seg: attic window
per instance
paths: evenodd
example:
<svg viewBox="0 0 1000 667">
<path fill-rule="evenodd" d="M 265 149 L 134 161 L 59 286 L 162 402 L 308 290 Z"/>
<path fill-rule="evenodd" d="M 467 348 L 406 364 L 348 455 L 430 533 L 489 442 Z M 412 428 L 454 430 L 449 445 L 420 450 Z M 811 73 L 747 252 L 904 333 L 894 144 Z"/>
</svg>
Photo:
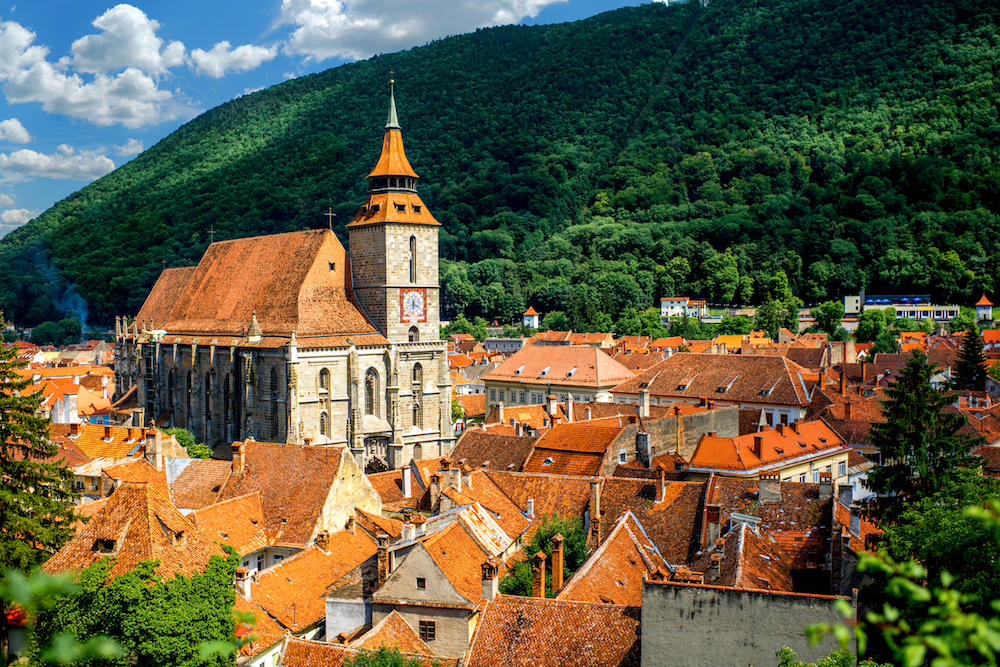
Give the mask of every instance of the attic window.
<svg viewBox="0 0 1000 667">
<path fill-rule="evenodd" d="M 416 580 L 416 588 L 419 589 L 425 589 L 426 587 L 426 579 L 422 577 L 417 577 Z"/>
<path fill-rule="evenodd" d="M 395 204 L 396 211 L 399 212 L 405 212 L 406 209 L 405 204 Z"/>
<path fill-rule="evenodd" d="M 416 213 L 421 213 L 422 207 L 419 205 L 413 205 L 413 212 Z"/>
<path fill-rule="evenodd" d="M 577 367 L 575 366 L 571 368 L 567 374 L 567 377 L 573 377 L 576 371 L 577 371 Z"/>
<path fill-rule="evenodd" d="M 543 376 L 547 375 L 551 367 L 550 366 L 546 366 L 541 372 L 540 375 Z"/>
<path fill-rule="evenodd" d="M 761 389 L 761 395 L 766 396 L 770 396 L 773 391 L 779 382 L 777 380 L 774 384 L 769 387 L 765 387 Z"/>
<path fill-rule="evenodd" d="M 779 454 L 783 454 L 784 452 L 783 448 L 777 447 L 773 447 L 774 451 Z"/>
<path fill-rule="evenodd" d="M 336 266 L 335 262 L 329 262 L 329 269 L 331 272 L 336 270 Z"/>
<path fill-rule="evenodd" d="M 543 464 L 544 466 L 548 466 L 553 465 L 554 461 L 553 457 L 547 457 L 543 460 Z"/>
<path fill-rule="evenodd" d="M 116 547 L 116 540 L 110 539 L 96 539 L 92 547 L 92 551 L 104 554 L 111 554 L 115 553 Z"/>
<path fill-rule="evenodd" d="M 377 213 L 380 209 L 380 205 L 378 204 L 374 204 L 370 207 L 369 212 L 372 213 Z"/>
<path fill-rule="evenodd" d="M 719 393 L 726 393 L 738 377 L 738 374 L 736 374 L 731 376 L 727 376 L 718 386 L 716 390 Z"/>
<path fill-rule="evenodd" d="M 526 366 L 522 365 L 515 370 L 515 374 L 521 374 L 525 367 Z"/>
</svg>

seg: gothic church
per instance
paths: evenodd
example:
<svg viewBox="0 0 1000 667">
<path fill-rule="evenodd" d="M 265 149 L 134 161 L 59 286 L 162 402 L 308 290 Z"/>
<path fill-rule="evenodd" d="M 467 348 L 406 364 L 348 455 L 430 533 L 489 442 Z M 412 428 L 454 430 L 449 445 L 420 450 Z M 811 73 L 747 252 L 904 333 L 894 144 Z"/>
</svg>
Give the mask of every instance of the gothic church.
<svg viewBox="0 0 1000 667">
<path fill-rule="evenodd" d="M 148 421 L 155 419 L 160 426 L 181 426 L 224 456 L 233 441 L 251 438 L 262 441 L 350 447 L 359 463 L 369 472 L 404 466 L 410 459 L 445 455 L 452 447 L 451 388 L 446 349 L 439 332 L 438 223 L 416 193 L 417 177 L 405 154 L 392 91 L 380 158 L 368 176 L 369 195 L 348 225 L 350 255 L 330 230 L 314 230 L 212 243 L 197 266 L 164 270 L 132 324 L 116 323 L 116 380 L 123 393 L 134 385 Z"/>
</svg>

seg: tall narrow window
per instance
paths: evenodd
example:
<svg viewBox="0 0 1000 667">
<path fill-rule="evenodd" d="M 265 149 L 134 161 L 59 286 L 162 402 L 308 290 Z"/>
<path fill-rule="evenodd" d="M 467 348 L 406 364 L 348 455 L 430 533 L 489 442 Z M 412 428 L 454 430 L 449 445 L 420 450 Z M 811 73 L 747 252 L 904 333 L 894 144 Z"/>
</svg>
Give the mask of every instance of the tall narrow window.
<svg viewBox="0 0 1000 667">
<path fill-rule="evenodd" d="M 191 371 L 187 372 L 186 384 L 185 407 L 185 414 L 186 426 L 189 430 L 192 428 L 191 409 L 193 386 L 193 376 Z"/>
<path fill-rule="evenodd" d="M 174 395 L 175 389 L 175 370 L 171 369 L 168 374 L 167 391 L 167 404 L 170 410 L 174 409 L 175 399 Z"/>
<path fill-rule="evenodd" d="M 279 399 L 278 376 L 276 369 L 271 368 L 270 377 L 270 394 L 269 439 L 276 440 L 278 436 L 278 403 Z"/>
<path fill-rule="evenodd" d="M 369 369 L 365 378 L 365 414 L 379 416 L 379 380 L 377 372 L 373 369 Z"/>
<path fill-rule="evenodd" d="M 409 328 L 409 342 L 419 342 L 419 330 L 416 326 Z"/>
<path fill-rule="evenodd" d="M 411 236 L 409 244 L 410 252 L 410 262 L 409 266 L 410 272 L 410 283 L 417 283 L 417 266 L 416 262 L 417 248 L 417 241 L 415 236 Z"/>
<path fill-rule="evenodd" d="M 206 372 L 204 383 L 204 407 L 205 413 L 204 438 L 205 443 L 210 446 L 213 442 L 212 431 L 212 417 L 211 402 L 212 380 L 211 371 Z"/>
<path fill-rule="evenodd" d="M 232 404 L 232 373 L 226 375 L 222 389 L 222 427 L 221 431 L 223 442 L 231 441 L 231 425 L 233 421 L 231 414 Z"/>
<path fill-rule="evenodd" d="M 422 365 L 419 362 L 414 364 L 411 376 L 411 385 L 413 396 L 413 426 L 416 428 L 423 428 L 421 407 L 422 403 L 423 381 Z"/>
<path fill-rule="evenodd" d="M 320 433 L 322 436 L 329 437 L 329 418 L 326 412 L 322 412 L 320 415 L 319 425 L 320 423 Z"/>
</svg>

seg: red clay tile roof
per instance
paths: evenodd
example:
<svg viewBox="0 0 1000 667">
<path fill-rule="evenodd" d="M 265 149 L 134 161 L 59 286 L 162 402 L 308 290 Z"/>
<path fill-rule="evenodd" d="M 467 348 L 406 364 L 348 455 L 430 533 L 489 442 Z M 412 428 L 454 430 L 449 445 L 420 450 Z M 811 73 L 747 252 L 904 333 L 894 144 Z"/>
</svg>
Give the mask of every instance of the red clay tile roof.
<svg viewBox="0 0 1000 667">
<path fill-rule="evenodd" d="M 294 330 L 299 336 L 366 334 L 376 334 L 377 330 L 364 316 L 354 301 L 346 253 L 334 234 L 328 230 L 310 230 L 297 232 L 214 242 L 187 278 L 183 291 L 177 294 L 183 276 L 161 276 L 161 281 L 168 281 L 162 292 L 169 293 L 169 300 L 156 286 L 150 296 L 156 303 L 174 301 L 169 317 L 161 320 L 160 306 L 151 305 L 149 310 L 156 310 L 156 329 L 166 329 L 169 334 L 220 335 L 241 336 L 250 325 L 254 312 L 264 334 L 288 336 Z"/>
<path fill-rule="evenodd" d="M 469 418 L 481 416 L 485 418 L 486 412 L 486 403 L 485 394 L 462 394 L 455 396 L 462 408 L 464 415 Z"/>
<path fill-rule="evenodd" d="M 177 507 L 185 509 L 197 509 L 209 506 L 215 503 L 232 469 L 231 462 L 222 460 L 204 459 L 191 461 L 170 485 L 174 501 Z"/>
<path fill-rule="evenodd" d="M 259 442 L 248 440 L 242 444 L 245 467 L 241 475 L 231 474 L 219 495 L 219 501 L 260 491 L 262 497 L 266 529 L 283 531 L 280 541 L 303 544 L 311 539 L 330 491 L 337 478 L 344 447 L 317 447 Z"/>
<path fill-rule="evenodd" d="M 166 499 L 172 499 L 165 470 L 158 471 L 143 458 L 135 458 L 109 467 L 103 468 L 102 472 L 116 482 L 148 483 L 156 489 Z"/>
<path fill-rule="evenodd" d="M 361 637 L 352 642 L 351 645 L 361 649 L 374 650 L 384 646 L 391 649 L 396 648 L 402 653 L 409 655 L 433 656 L 434 655 L 426 643 L 421 640 L 417 634 L 399 613 L 394 610 L 393 611 Z"/>
<path fill-rule="evenodd" d="M 286 632 L 254 602 L 246 600 L 241 594 L 237 593 L 233 610 L 234 614 L 238 612 L 251 614 L 253 618 L 253 627 L 243 623 L 237 625 L 234 633 L 237 638 L 242 638 L 248 635 L 257 638 L 240 648 L 240 655 L 250 657 L 254 656 L 283 640 Z"/>
<path fill-rule="evenodd" d="M 356 508 L 356 512 L 355 519 L 360 527 L 376 537 L 381 531 L 387 534 L 392 538 L 400 538 L 402 531 L 403 522 L 399 520 L 369 513 Z"/>
<path fill-rule="evenodd" d="M 345 529 L 330 536 L 328 551 L 312 546 L 257 574 L 256 582 L 251 585 L 251 597 L 257 603 L 284 627 L 294 632 L 299 632 L 325 618 L 325 599 L 332 588 L 344 577 L 376 554 L 377 542 L 363 530 L 352 534 Z"/>
<path fill-rule="evenodd" d="M 599 474 L 607 449 L 623 429 L 612 419 L 613 425 L 599 425 L 586 421 L 567 424 L 559 424 L 549 430 L 536 442 L 531 454 L 524 465 L 524 472 L 566 475 L 580 475 L 591 476 Z"/>
<path fill-rule="evenodd" d="M 145 445 L 145 439 L 141 429 L 93 424 L 51 424 L 50 429 L 50 440 L 56 443 L 72 443 L 80 451 L 88 457 L 101 457 L 124 458 L 142 449 Z M 81 433 L 77 436 L 71 436 L 72 426 L 78 426 Z M 110 429 L 111 439 L 105 439 L 106 429 Z"/>
<path fill-rule="evenodd" d="M 496 555 L 484 550 L 470 534 L 462 521 L 454 521 L 422 541 L 424 547 L 446 577 L 460 594 L 474 605 L 479 604 L 483 599 L 482 594 L 483 590 L 481 568 L 483 562 L 489 557 Z M 505 570 L 501 564 L 501 577 Z"/>
<path fill-rule="evenodd" d="M 513 426 L 510 422 L 519 422 L 537 430 L 544 428 L 551 423 L 546 404 L 536 404 L 532 405 L 524 405 L 504 406 L 502 423 Z M 493 406 L 485 420 L 486 425 L 501 423 L 500 417 L 499 406 Z M 558 420 L 568 420 L 565 403 L 557 403 L 554 416 Z"/>
<path fill-rule="evenodd" d="M 568 386 L 595 387 L 614 386 L 634 376 L 632 372 L 607 355 L 592 347 L 532 345 L 521 349 L 482 378 L 484 382 L 504 382 L 549 383 Z M 520 373 L 515 372 L 523 366 Z"/>
<path fill-rule="evenodd" d="M 786 426 L 780 424 L 775 428 L 733 438 L 725 438 L 706 434 L 701 437 L 690 461 L 690 469 L 726 471 L 736 474 L 758 471 L 776 466 L 804 457 L 828 456 L 848 448 L 837 433 L 821 420 L 808 422 L 801 422 Z M 759 453 L 755 451 L 757 440 L 761 443 Z"/>
<path fill-rule="evenodd" d="M 792 560 L 777 541 L 766 531 L 761 530 L 757 534 L 745 523 L 739 522 L 726 534 L 724 547 L 720 549 L 714 547 L 703 555 L 693 569 L 704 572 L 713 553 L 723 553 L 723 558 L 719 578 L 705 583 L 743 589 L 757 589 L 793 592 L 792 567 Z"/>
<path fill-rule="evenodd" d="M 615 394 L 638 395 L 641 389 L 647 389 L 653 396 L 691 399 L 708 397 L 729 402 L 802 406 L 808 403 L 809 399 L 800 374 L 806 370 L 784 357 L 775 356 L 719 355 L 686 353 L 675 355 L 616 387 L 611 391 Z"/>
<path fill-rule="evenodd" d="M 259 492 L 223 501 L 192 512 L 188 516 L 202 531 L 212 539 L 230 545 L 242 556 L 267 547 L 269 543 L 264 525 L 263 508 Z"/>
<path fill-rule="evenodd" d="M 536 437 L 522 437 L 497 434 L 475 428 L 468 428 L 459 439 L 449 455 L 458 464 L 464 463 L 474 469 L 505 470 L 520 471 L 532 450 L 532 445 L 536 442 Z"/>
<path fill-rule="evenodd" d="M 572 665 L 576 667 L 638 667 L 640 658 L 639 643 L 640 609 L 636 607 L 505 596 L 499 596 L 487 605 L 471 645 L 467 667 L 537 667 L 545 665 Z"/>
<path fill-rule="evenodd" d="M 362 649 L 351 646 L 301 639 L 291 636 L 287 636 L 281 650 L 281 667 L 341 667 L 349 660 L 354 660 L 362 653 Z M 462 660 L 439 657 L 432 657 L 416 655 L 408 657 L 416 661 L 418 667 L 457 667 Z"/>
<path fill-rule="evenodd" d="M 369 481 L 373 486 L 385 505 L 403 502 L 407 500 L 403 494 L 402 489 L 402 474 L 401 470 L 392 470 L 387 472 L 366 474 Z M 411 496 L 420 496 L 422 492 L 415 479 L 411 481 Z"/>
<path fill-rule="evenodd" d="M 173 309 L 187 288 L 198 267 L 186 267 L 166 269 L 161 274 L 136 317 L 136 322 L 141 323 L 145 322 L 147 327 L 161 328 L 168 320 Z"/>
<path fill-rule="evenodd" d="M 52 573 L 84 569 L 108 555 L 117 555 L 109 574 L 113 577 L 131 570 L 141 561 L 154 559 L 160 561 L 155 571 L 162 577 L 170 577 L 179 572 L 188 576 L 203 569 L 213 554 L 224 558 L 226 553 L 149 484 L 125 483 L 115 491 L 104 505 L 69 542 L 44 564 L 43 570 Z"/>
<path fill-rule="evenodd" d="M 473 502 L 477 502 L 490 513 L 495 521 L 504 531 L 509 536 L 515 539 L 522 535 L 532 522 L 525 518 L 520 507 L 510 498 L 500 488 L 485 471 L 476 471 L 471 476 L 472 485 L 463 485 L 461 494 Z"/>
<path fill-rule="evenodd" d="M 590 493 L 590 482 L 596 478 L 585 477 L 520 473 L 504 471 L 487 471 L 486 474 L 508 498 L 512 500 L 523 512 L 527 512 L 527 500 L 533 500 L 536 521 L 546 515 L 558 515 L 562 517 L 582 517 L 589 501 Z M 528 540 L 532 531 L 524 539 Z"/>
<path fill-rule="evenodd" d="M 627 353 L 623 352 L 614 355 L 613 359 L 633 373 L 639 373 L 648 369 L 667 358 L 665 354 L 657 353 Z"/>
<path fill-rule="evenodd" d="M 637 607 L 641 606 L 643 577 L 659 569 L 667 571 L 667 564 L 632 513 L 627 511 L 618 521 L 608 538 L 594 551 L 573 575 L 558 594 L 556 599 L 623 605 Z"/>
<path fill-rule="evenodd" d="M 851 531 L 851 509 L 838 502 L 834 503 L 837 521 L 842 527 L 841 534 L 849 534 L 849 546 L 856 553 L 873 550 L 872 544 L 877 537 L 882 535 L 882 530 L 862 513 L 859 517 L 857 534 Z"/>
</svg>

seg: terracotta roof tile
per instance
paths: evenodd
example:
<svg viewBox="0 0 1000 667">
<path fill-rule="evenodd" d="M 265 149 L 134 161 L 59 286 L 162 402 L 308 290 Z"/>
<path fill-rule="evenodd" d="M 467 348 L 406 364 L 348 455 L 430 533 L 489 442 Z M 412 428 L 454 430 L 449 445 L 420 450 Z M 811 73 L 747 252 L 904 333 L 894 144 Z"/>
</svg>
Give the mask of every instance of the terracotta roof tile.
<svg viewBox="0 0 1000 667">
<path fill-rule="evenodd" d="M 557 595 L 557 599 L 599 603 L 618 604 L 636 607 L 641 606 L 643 574 L 653 574 L 658 568 L 666 572 L 668 565 L 632 513 L 627 511 L 619 520 L 606 540 L 587 559 Z"/>
<path fill-rule="evenodd" d="M 746 589 L 757 589 L 793 592 L 792 567 L 792 560 L 777 541 L 766 531 L 762 530 L 756 533 L 745 523 L 739 522 L 724 537 L 725 543 L 721 549 L 714 546 L 703 554 L 691 568 L 704 573 L 714 553 L 723 555 L 719 579 L 704 582 L 714 585 Z"/>
<path fill-rule="evenodd" d="M 607 355 L 592 347 L 532 345 L 521 349 L 483 377 L 484 382 L 500 382 L 552 383 L 560 385 L 594 387 L 615 385 L 633 377 L 633 373 Z M 521 373 L 516 371 L 523 366 Z"/>
<path fill-rule="evenodd" d="M 586 477 L 520 473 L 501 471 L 488 471 L 484 473 L 496 484 L 499 489 L 519 507 L 522 512 L 527 512 L 527 503 L 529 499 L 533 501 L 535 522 L 524 539 L 529 540 L 539 519 L 544 516 L 557 514 L 561 517 L 582 517 L 589 501 L 590 493 L 590 482 L 596 478 Z"/>
<path fill-rule="evenodd" d="M 501 420 L 498 406 L 492 407 L 485 421 L 486 425 L 501 423 L 513 426 L 510 422 L 519 422 L 536 430 L 544 428 L 550 424 L 552 420 L 549 414 L 547 404 L 535 404 L 533 405 L 522 405 L 506 406 L 503 411 L 503 419 Z M 568 421 L 565 404 L 557 403 L 553 416 L 557 420 Z"/>
<path fill-rule="evenodd" d="M 640 390 L 646 388 L 653 396 L 683 399 L 714 398 L 728 402 L 803 406 L 810 402 L 800 374 L 806 370 L 784 357 L 735 355 L 720 355 L 687 353 L 675 355 L 616 387 L 611 391 L 615 394 L 638 395 Z"/>
<path fill-rule="evenodd" d="M 51 573 L 84 569 L 108 555 L 117 555 L 110 572 L 112 577 L 131 570 L 141 561 L 154 559 L 161 561 L 155 570 L 161 577 L 169 577 L 177 573 L 190 575 L 203 569 L 213 554 L 225 558 L 225 552 L 183 515 L 161 494 L 148 484 L 125 483 L 116 490 L 104 505 L 69 542 L 44 564 L 43 569 Z"/>
<path fill-rule="evenodd" d="M 407 655 L 433 656 L 434 655 L 426 643 L 421 640 L 417 634 L 399 613 L 394 610 L 361 637 L 353 641 L 351 645 L 361 649 L 374 650 L 380 647 L 394 648 Z"/>
<path fill-rule="evenodd" d="M 423 540 L 423 544 L 427 551 L 446 577 L 463 596 L 475 605 L 481 603 L 483 589 L 482 582 L 481 565 L 488 557 L 497 555 L 482 548 L 478 542 L 470 535 L 469 530 L 461 521 L 455 521 Z"/>
<path fill-rule="evenodd" d="M 624 428 L 614 418 L 600 422 L 585 421 L 557 425 L 549 430 L 536 442 L 531 454 L 524 465 L 524 472 L 578 475 L 597 475 L 605 458 L 607 449 Z"/>
<path fill-rule="evenodd" d="M 134 454 L 145 447 L 145 438 L 141 429 L 93 424 L 51 424 L 50 429 L 50 440 L 58 444 L 72 442 L 77 449 L 87 456 L 92 457 L 101 457 L 124 458 Z M 79 435 L 72 435 L 73 426 L 79 427 Z M 110 438 L 105 438 L 105 433 L 110 433 Z"/>
<path fill-rule="evenodd" d="M 197 509 L 209 506 L 215 503 L 232 469 L 232 464 L 228 461 L 208 459 L 191 461 L 177 476 L 170 485 L 175 504 L 180 508 L 189 509 Z"/>
<path fill-rule="evenodd" d="M 359 526 L 368 531 L 370 535 L 377 536 L 381 531 L 387 534 L 392 538 L 400 538 L 402 531 L 403 522 L 399 520 L 369 513 L 356 508 L 356 520 Z"/>
<path fill-rule="evenodd" d="M 627 353 L 623 352 L 614 355 L 613 359 L 633 373 L 639 373 L 657 364 L 667 358 L 665 354 L 657 353 Z"/>
<path fill-rule="evenodd" d="M 507 535 L 515 539 L 522 535 L 532 522 L 525 517 L 520 508 L 512 499 L 508 497 L 485 471 L 476 471 L 471 476 L 472 486 L 463 485 L 462 494 L 472 502 L 478 502 L 482 507 L 490 512 L 496 522 Z"/>
<path fill-rule="evenodd" d="M 510 470 L 520 471 L 531 452 L 536 437 L 523 437 L 495 434 L 475 428 L 469 428 L 462 434 L 449 455 L 456 463 L 464 462 L 473 469 Z"/>
<path fill-rule="evenodd" d="M 252 657 L 269 648 L 284 639 L 286 632 L 255 603 L 247 600 L 241 595 L 237 592 L 233 611 L 253 615 L 253 627 L 242 622 L 236 626 L 234 634 L 238 639 L 249 635 L 254 638 L 240 649 L 240 656 Z"/>
<path fill-rule="evenodd" d="M 882 530 L 862 513 L 859 513 L 857 525 L 858 529 L 857 534 L 851 530 L 851 509 L 838 502 L 835 502 L 836 521 L 843 527 L 841 533 L 849 535 L 849 546 L 856 553 L 873 550 L 873 541 L 882 534 Z"/>
<path fill-rule="evenodd" d="M 196 266 L 166 269 L 161 274 L 136 317 L 136 322 L 140 323 L 145 322 L 147 326 L 160 327 L 167 322 L 174 307 L 184 293 L 196 271 Z"/>
<path fill-rule="evenodd" d="M 172 499 L 165 470 L 158 471 L 143 458 L 134 459 L 127 459 L 119 464 L 103 468 L 103 473 L 116 482 L 121 483 L 125 482 L 148 483 L 167 499 Z"/>
<path fill-rule="evenodd" d="M 690 469 L 729 471 L 733 474 L 758 472 L 801 457 L 820 457 L 832 455 L 841 450 L 849 449 L 839 435 L 822 420 L 780 426 L 774 429 L 765 429 L 758 432 L 733 438 L 725 438 L 706 434 L 701 437 L 690 461 Z M 760 444 L 759 452 L 756 444 L 759 440 Z"/>
<path fill-rule="evenodd" d="M 462 407 L 463 413 L 466 417 L 485 417 L 486 413 L 486 401 L 485 394 L 468 394 L 455 396 Z"/>
<path fill-rule="evenodd" d="M 330 491 L 337 478 L 344 447 L 316 447 L 259 442 L 248 440 L 242 443 L 245 465 L 242 475 L 231 474 L 219 494 L 219 501 L 260 491 L 262 497 L 266 528 L 273 530 L 284 530 L 280 541 L 303 544 L 311 539 Z"/>
<path fill-rule="evenodd" d="M 341 667 L 349 660 L 354 661 L 363 650 L 356 647 L 302 639 L 287 636 L 281 650 L 281 667 Z M 411 657 L 416 661 L 418 667 L 457 667 L 462 660 L 439 657 L 432 657 L 416 655 Z"/>
<path fill-rule="evenodd" d="M 325 618 L 325 600 L 331 589 L 343 578 L 376 554 L 377 542 L 364 531 L 356 531 L 355 535 L 345 529 L 330 536 L 327 551 L 311 546 L 302 551 L 259 573 L 251 591 L 252 599 L 283 626 L 294 632 L 299 632 Z"/>
<path fill-rule="evenodd" d="M 381 498 L 384 505 L 391 505 L 397 503 L 403 502 L 407 500 L 403 494 L 402 487 L 402 474 L 401 470 L 393 470 L 380 473 L 365 474 Z M 411 496 L 415 492 L 419 492 L 420 490 L 415 481 L 411 485 Z"/>
<path fill-rule="evenodd" d="M 376 334 L 377 330 L 364 316 L 353 300 L 346 253 L 334 234 L 328 230 L 303 231 L 215 242 L 210 245 L 198 265 L 186 279 L 186 286 L 179 295 L 175 294 L 178 284 L 162 291 L 171 293 L 174 306 L 168 318 L 154 323 L 157 329 L 165 329 L 170 334 L 232 335 L 241 336 L 250 325 L 254 312 L 264 335 L 287 335 L 294 330 L 300 336 L 346 334 Z M 179 284 L 182 277 L 167 275 L 160 279 Z M 154 287 L 151 298 L 161 301 L 158 288 Z"/>
<path fill-rule="evenodd" d="M 196 510 L 187 516 L 210 538 L 232 546 L 242 556 L 267 547 L 269 543 L 264 525 L 263 508 L 259 492 L 230 499 Z"/>
<path fill-rule="evenodd" d="M 638 667 L 640 658 L 639 643 L 640 609 L 635 607 L 521 597 L 499 596 L 487 605 L 470 648 L 467 667 L 493 667 L 498 664 L 507 667 L 536 667 L 563 665 L 579 667 Z"/>
</svg>

